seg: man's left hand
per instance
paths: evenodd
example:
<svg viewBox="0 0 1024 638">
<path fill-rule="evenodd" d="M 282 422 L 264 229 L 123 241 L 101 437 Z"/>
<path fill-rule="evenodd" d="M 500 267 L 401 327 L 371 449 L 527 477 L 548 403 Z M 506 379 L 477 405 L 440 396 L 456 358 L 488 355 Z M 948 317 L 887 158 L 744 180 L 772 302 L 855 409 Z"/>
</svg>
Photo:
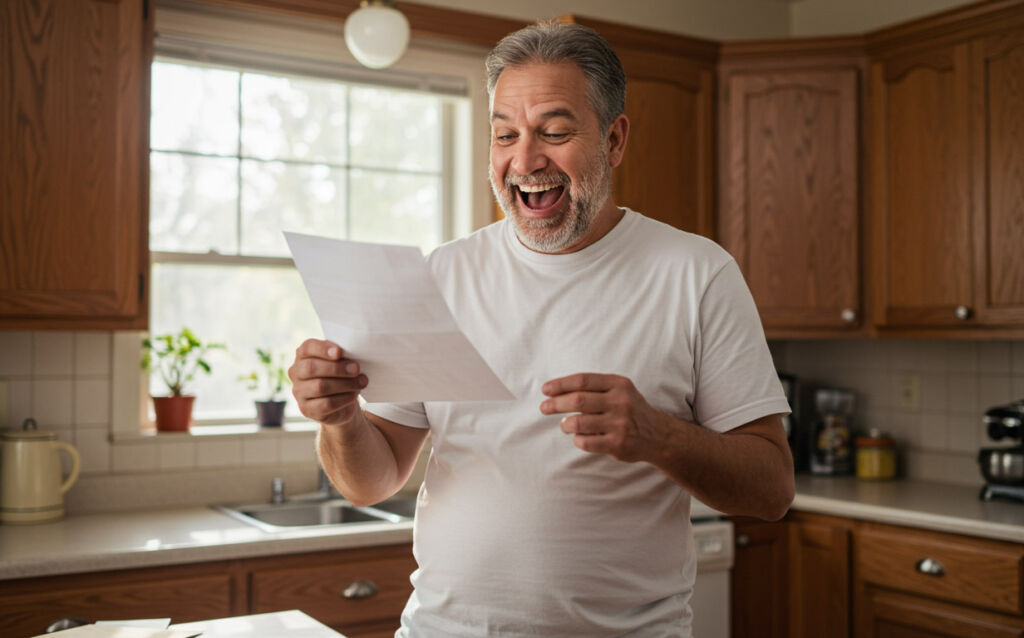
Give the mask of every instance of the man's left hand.
<svg viewBox="0 0 1024 638">
<path fill-rule="evenodd" d="M 650 406 L 629 378 L 617 375 L 590 373 L 581 373 L 551 380 L 543 385 L 542 392 L 550 398 L 540 404 L 542 414 L 577 413 L 562 418 L 561 431 L 573 435 L 573 443 L 585 452 L 607 454 L 621 461 L 632 462 L 652 459 L 663 446 L 667 416 Z"/>
</svg>

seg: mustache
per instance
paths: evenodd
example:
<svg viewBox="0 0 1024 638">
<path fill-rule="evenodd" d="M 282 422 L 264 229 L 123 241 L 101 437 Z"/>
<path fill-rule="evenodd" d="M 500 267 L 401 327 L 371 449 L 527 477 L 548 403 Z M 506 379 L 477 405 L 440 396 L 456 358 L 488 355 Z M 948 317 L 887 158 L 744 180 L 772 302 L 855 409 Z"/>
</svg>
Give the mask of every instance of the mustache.
<svg viewBox="0 0 1024 638">
<path fill-rule="evenodd" d="M 556 183 L 566 185 L 570 185 L 570 180 L 567 174 L 560 172 L 555 172 L 557 173 L 521 175 L 510 173 L 505 176 L 504 183 L 505 187 L 510 190 L 515 186 L 523 184 L 528 185 Z"/>
</svg>

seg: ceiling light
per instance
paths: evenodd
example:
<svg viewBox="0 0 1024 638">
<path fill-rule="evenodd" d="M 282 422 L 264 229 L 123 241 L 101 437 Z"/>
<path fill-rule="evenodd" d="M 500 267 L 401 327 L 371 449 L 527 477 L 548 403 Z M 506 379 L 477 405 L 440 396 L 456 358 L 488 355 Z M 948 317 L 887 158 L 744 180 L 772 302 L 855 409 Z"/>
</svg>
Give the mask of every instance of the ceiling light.
<svg viewBox="0 0 1024 638">
<path fill-rule="evenodd" d="M 362 0 L 360 8 L 350 14 L 345 23 L 345 41 L 353 56 L 362 64 L 370 68 L 379 69 L 389 66 L 399 59 L 404 52 L 409 41 L 410 29 L 408 20 L 396 7 L 393 0 Z"/>
</svg>

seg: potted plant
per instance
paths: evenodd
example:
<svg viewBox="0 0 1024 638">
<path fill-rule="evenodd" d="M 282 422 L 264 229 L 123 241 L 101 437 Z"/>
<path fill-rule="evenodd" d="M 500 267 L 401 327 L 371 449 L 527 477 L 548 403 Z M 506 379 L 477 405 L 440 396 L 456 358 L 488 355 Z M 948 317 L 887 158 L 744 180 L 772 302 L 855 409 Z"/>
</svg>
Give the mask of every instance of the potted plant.
<svg viewBox="0 0 1024 638">
<path fill-rule="evenodd" d="M 187 431 L 191 422 L 192 408 L 195 397 L 184 393 L 184 387 L 194 376 L 200 370 L 209 375 L 211 368 L 205 357 L 208 351 L 212 349 L 224 348 L 222 344 L 203 344 L 188 327 L 183 327 L 178 334 L 167 334 L 143 340 L 143 355 L 141 363 L 143 369 L 150 372 L 157 371 L 170 392 L 166 397 L 151 396 L 156 416 L 156 426 L 158 431 Z"/>
<path fill-rule="evenodd" d="M 284 410 L 286 402 L 278 398 L 285 385 L 290 383 L 282 359 L 276 359 L 269 350 L 257 348 L 256 352 L 259 360 L 260 366 L 249 374 L 242 376 L 240 380 L 245 381 L 249 390 L 258 392 L 262 399 L 257 399 L 255 403 L 257 414 L 257 421 L 260 427 L 281 427 L 283 420 Z"/>
</svg>

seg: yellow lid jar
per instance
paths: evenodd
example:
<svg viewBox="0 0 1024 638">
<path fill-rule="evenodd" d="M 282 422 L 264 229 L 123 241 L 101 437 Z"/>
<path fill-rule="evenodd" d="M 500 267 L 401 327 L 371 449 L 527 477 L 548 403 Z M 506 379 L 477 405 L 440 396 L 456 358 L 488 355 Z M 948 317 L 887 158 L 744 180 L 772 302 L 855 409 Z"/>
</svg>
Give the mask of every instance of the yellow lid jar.
<svg viewBox="0 0 1024 638">
<path fill-rule="evenodd" d="M 856 456 L 856 474 L 859 479 L 878 480 L 892 479 L 896 473 L 896 457 L 894 441 L 876 428 L 872 428 L 867 437 L 857 437 L 856 442 L 857 449 Z"/>
</svg>

